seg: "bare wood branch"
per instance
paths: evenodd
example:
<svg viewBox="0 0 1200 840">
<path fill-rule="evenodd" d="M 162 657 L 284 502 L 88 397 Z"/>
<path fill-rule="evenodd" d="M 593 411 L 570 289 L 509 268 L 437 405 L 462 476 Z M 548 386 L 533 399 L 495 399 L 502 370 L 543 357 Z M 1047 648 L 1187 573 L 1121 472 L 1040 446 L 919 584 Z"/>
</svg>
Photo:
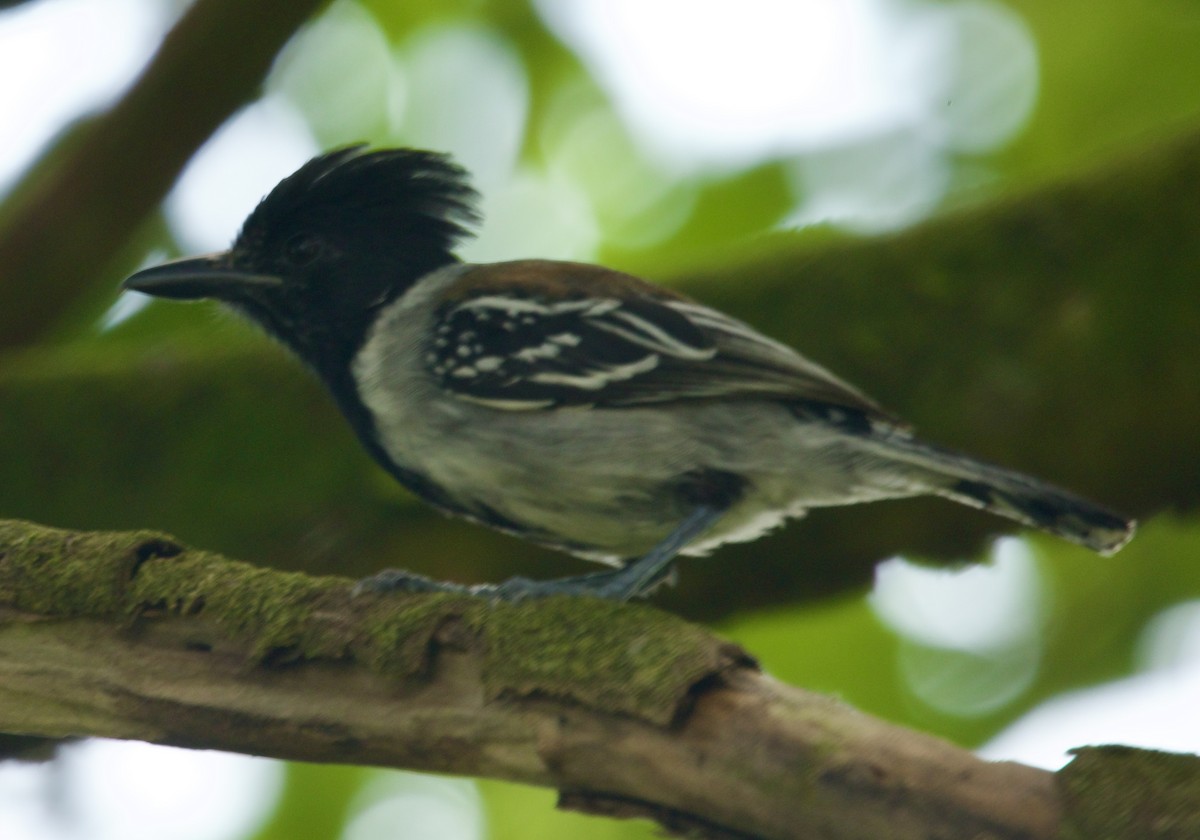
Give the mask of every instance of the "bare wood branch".
<svg viewBox="0 0 1200 840">
<path fill-rule="evenodd" d="M 619 816 L 649 816 L 673 830 L 713 837 L 930 838 L 1051 838 L 1061 818 L 1053 774 L 1011 763 L 989 763 L 935 738 L 881 722 L 826 697 L 788 687 L 758 672 L 747 654 L 692 625 L 646 606 L 565 598 L 511 606 L 448 596 L 351 597 L 348 580 L 268 571 L 182 547 L 160 534 L 67 532 L 8 520 L 0 523 L 0 730 L 46 736 L 97 735 L 304 760 L 380 765 L 500 778 L 556 787 L 564 806 Z"/>
</svg>

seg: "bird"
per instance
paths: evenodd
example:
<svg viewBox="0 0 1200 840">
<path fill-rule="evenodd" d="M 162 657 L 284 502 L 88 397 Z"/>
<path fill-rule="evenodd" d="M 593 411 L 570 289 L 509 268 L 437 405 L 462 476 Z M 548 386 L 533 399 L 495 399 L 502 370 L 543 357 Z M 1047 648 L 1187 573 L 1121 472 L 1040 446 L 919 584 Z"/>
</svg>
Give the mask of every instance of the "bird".
<svg viewBox="0 0 1200 840">
<path fill-rule="evenodd" d="M 376 591 L 452 591 L 508 601 L 560 595 L 626 600 L 646 596 L 674 577 L 676 557 L 705 555 L 723 544 L 752 540 L 811 509 L 922 495 L 940 496 L 1057 535 L 1107 556 L 1129 541 L 1137 523 L 1049 483 L 922 441 L 906 425 L 856 388 L 791 348 L 690 297 L 621 272 L 586 263 L 536 259 L 477 264 L 461 261 L 454 250 L 481 222 L 467 172 L 444 153 L 356 144 L 317 155 L 275 186 L 248 215 L 229 250 L 147 267 L 124 280 L 123 288 L 172 300 L 216 299 L 257 324 L 317 375 L 373 460 L 412 493 L 441 510 L 610 567 L 601 571 L 547 580 L 520 578 L 469 586 L 390 568 L 358 585 Z"/>
</svg>

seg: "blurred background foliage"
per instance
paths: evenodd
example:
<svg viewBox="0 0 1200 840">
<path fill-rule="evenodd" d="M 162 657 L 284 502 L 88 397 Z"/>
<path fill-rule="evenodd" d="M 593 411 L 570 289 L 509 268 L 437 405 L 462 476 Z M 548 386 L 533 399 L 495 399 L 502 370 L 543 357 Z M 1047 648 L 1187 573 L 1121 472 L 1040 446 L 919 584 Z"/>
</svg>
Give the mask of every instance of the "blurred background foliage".
<svg viewBox="0 0 1200 840">
<path fill-rule="evenodd" d="M 569 573 L 579 563 L 433 514 L 413 503 L 365 458 L 316 385 L 259 335 L 208 306 L 181 307 L 115 297 L 119 279 L 145 262 L 224 246 L 258 197 L 315 151 L 359 140 L 451 150 L 474 174 L 487 222 L 463 256 L 480 260 L 537 256 L 592 260 L 682 287 L 753 322 L 860 384 L 933 438 L 1041 474 L 1142 517 L 1139 538 L 1111 561 L 1039 536 L 988 541 L 1000 523 L 938 503 L 912 502 L 817 514 L 766 540 L 683 565 L 681 587 L 660 602 L 741 642 L 782 680 L 840 696 L 866 711 L 977 747 L 1006 731 L 986 752 L 1056 766 L 1063 747 L 1096 739 L 1200 750 L 1200 735 L 1162 705 L 1200 699 L 1200 552 L 1196 278 L 1200 259 L 1200 5 L 1184 0 L 1131 4 L 1105 0 L 888 0 L 709 3 L 572 0 L 337 0 L 288 38 L 308 11 L 294 4 L 142 0 L 145 52 L 178 21 L 145 83 L 110 108 L 90 102 L 59 120 L 58 133 L 0 163 L 0 515 L 77 528 L 163 528 L 189 543 L 277 566 L 356 576 L 393 564 L 463 580 Z M 650 837 L 652 828 L 554 812 L 551 792 L 394 772 L 258 763 L 259 794 L 242 819 L 194 837 Z M 29 837 L 102 836 L 98 829 L 70 835 L 63 802 L 86 814 L 86 766 L 105 766 L 80 746 L 58 758 L 60 790 L 18 806 L 3 793 L 39 783 L 0 769 L 0 827 L 24 825 Z M 0 40 L 39 14 L 97 15 L 102 0 L 33 0 L 0 12 Z M 1092 729 L 1075 732 L 1065 722 L 1090 716 L 1062 695 L 1105 683 L 1119 687 Z M 1162 720 L 1161 734 L 1125 728 L 1124 714 Z M 139 752 L 129 771 L 159 777 L 153 753 Z M 138 823 L 180 837 L 174 815 Z"/>
</svg>

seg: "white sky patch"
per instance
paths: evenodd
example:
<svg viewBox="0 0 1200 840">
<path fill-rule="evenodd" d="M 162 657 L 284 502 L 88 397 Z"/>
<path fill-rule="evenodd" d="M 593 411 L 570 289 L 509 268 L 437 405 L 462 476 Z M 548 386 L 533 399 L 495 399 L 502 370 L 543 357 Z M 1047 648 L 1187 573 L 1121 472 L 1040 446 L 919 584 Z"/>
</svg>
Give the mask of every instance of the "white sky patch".
<svg viewBox="0 0 1200 840">
<path fill-rule="evenodd" d="M 580 56 L 611 95 L 638 137 L 666 161 L 738 165 L 771 153 L 821 146 L 879 131 L 920 111 L 926 86 L 913 79 L 905 48 L 914 21 L 890 12 L 896 4 L 883 0 L 818 0 L 814 2 L 747 0 L 737 4 L 704 0 L 541 0 L 536 4 L 544 19 Z"/>
<path fill-rule="evenodd" d="M 308 123 L 324 148 L 366 141 L 392 130 L 398 122 L 405 103 L 405 79 L 392 54 L 392 47 L 373 15 L 357 3 L 343 1 L 331 4 L 328 10 L 300 30 L 280 54 L 266 83 L 268 92 L 283 94 L 303 111 Z"/>
<path fill-rule="evenodd" d="M 7 840 L 111 840 L 224 840 L 247 835 L 265 818 L 275 804 L 281 789 L 282 773 L 278 762 L 210 751 L 194 751 L 147 744 L 94 739 L 66 747 L 55 762 L 33 765 L 14 763 L 0 764 L 0 836 Z"/>
<path fill-rule="evenodd" d="M 74 118 L 105 103 L 129 84 L 150 56 L 170 21 L 170 4 L 145 0 L 43 0 L 0 12 L 0 80 L 0 114 L 4 115 L 4 129 L 0 134 L 0 193 L 9 187 L 14 178 L 32 162 L 40 148 Z"/>
<path fill-rule="evenodd" d="M 770 158 L 792 159 L 797 210 L 782 223 L 786 228 L 827 221 L 865 234 L 902 228 L 930 215 L 950 188 L 953 156 L 991 151 L 1009 141 L 1028 122 L 1038 95 L 1038 61 L 1033 36 L 1015 12 L 994 1 L 929 2 L 925 0 L 749 0 L 736 4 L 707 0 L 538 0 L 537 7 L 550 27 L 578 55 L 610 97 L 623 122 L 648 157 L 668 172 L 687 173 L 701 168 L 732 169 Z"/>
<path fill-rule="evenodd" d="M 948 149 L 966 153 L 983 153 L 1002 146 L 1023 127 L 1032 115 L 1040 84 L 1038 58 L 1033 34 L 1015 11 L 1001 4 L 979 0 L 946 5 L 932 22 L 930 59 L 935 65 L 931 78 L 932 94 L 928 116 L 923 125 L 931 135 L 930 140 Z"/>
<path fill-rule="evenodd" d="M 783 222 L 782 227 L 801 227 L 812 224 L 833 223 L 863 235 L 897 229 L 925 218 L 936 208 L 948 189 L 951 174 L 943 150 L 927 142 L 916 131 L 904 130 L 800 156 L 789 165 L 789 173 L 795 193 L 803 198 L 797 210 Z"/>
<path fill-rule="evenodd" d="M 1019 644 L 1037 633 L 1042 619 L 1040 581 L 1035 563 L 1026 545 L 1019 539 L 1005 538 L 995 541 L 991 562 L 952 570 L 922 567 L 900 559 L 889 560 L 878 567 L 870 602 L 881 619 L 898 633 L 915 642 L 928 646 L 977 653 L 985 653 Z"/>
<path fill-rule="evenodd" d="M 408 96 L 399 132 L 407 145 L 447 151 L 471 172 L 473 186 L 485 195 L 507 183 L 512 176 L 524 138 L 529 104 L 529 92 L 525 70 L 510 43 L 483 27 L 437 25 L 415 32 L 396 53 L 408 83 Z"/>
<path fill-rule="evenodd" d="M 677 179 L 659 170 L 632 139 L 618 116 L 596 101 L 597 94 L 578 81 L 556 90 L 541 120 L 538 142 L 547 152 L 547 165 L 555 175 L 560 175 L 583 188 L 608 243 L 635 250 L 648 248 L 677 231 L 687 220 L 694 206 L 698 188 L 694 183 Z"/>
<path fill-rule="evenodd" d="M 271 97 L 259 101 L 238 112 L 199 150 L 186 167 L 168 198 L 165 208 L 169 225 L 185 253 L 205 253 L 228 248 L 245 219 L 267 193 L 320 150 L 302 118 L 282 97 Z"/>
<path fill-rule="evenodd" d="M 544 175 L 529 169 L 518 169 L 507 183 L 483 194 L 480 204 L 486 222 L 477 238 L 465 241 L 459 249 L 460 256 L 469 261 L 480 262 L 530 257 L 551 259 L 588 260 L 594 255 L 600 239 L 599 230 L 588 201 L 575 184 L 564 178 Z"/>
<path fill-rule="evenodd" d="M 107 311 L 102 315 L 97 324 L 97 329 L 101 332 L 108 332 L 140 312 L 154 300 L 152 296 L 137 292 L 123 291 L 117 298 Z M 156 250 L 149 253 L 138 268 L 138 270 L 161 263 L 167 259 L 167 254 L 161 251 Z"/>
<path fill-rule="evenodd" d="M 142 311 L 152 300 L 150 295 L 126 292 L 119 295 L 117 299 L 101 318 L 98 324 L 99 331 L 107 332 Z"/>
<path fill-rule="evenodd" d="M 980 751 L 983 757 L 994 760 L 1013 760 L 1053 770 L 1068 762 L 1067 750 L 1081 745 L 1119 744 L 1172 751 L 1200 753 L 1200 717 L 1197 713 L 1197 700 L 1200 696 L 1200 602 L 1193 602 L 1170 609 L 1153 621 L 1144 635 L 1144 657 L 1155 669 L 1133 677 L 1053 698 L 1008 727 Z"/>
<path fill-rule="evenodd" d="M 953 570 L 926 568 L 897 559 L 880 564 L 870 602 L 878 615 L 902 637 L 896 666 L 905 685 L 920 701 L 944 713 L 972 717 L 998 710 L 1026 691 L 1037 674 L 1041 659 L 1042 586 L 1030 551 L 1022 541 L 1008 537 L 994 543 L 992 562 Z"/>
<path fill-rule="evenodd" d="M 351 809 L 354 813 L 341 836 L 341 840 L 395 840 L 400 837 L 406 840 L 483 840 L 487 837 L 486 816 L 478 789 L 472 781 L 407 772 L 383 771 L 364 787 Z"/>
</svg>

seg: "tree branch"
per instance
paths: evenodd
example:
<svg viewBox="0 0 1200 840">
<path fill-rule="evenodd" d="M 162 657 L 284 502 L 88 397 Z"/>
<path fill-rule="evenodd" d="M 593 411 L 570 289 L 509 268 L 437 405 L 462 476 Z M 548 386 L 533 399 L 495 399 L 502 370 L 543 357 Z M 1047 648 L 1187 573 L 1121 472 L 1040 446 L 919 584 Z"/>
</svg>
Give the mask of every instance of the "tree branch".
<svg viewBox="0 0 1200 840">
<path fill-rule="evenodd" d="M 649 816 L 671 829 L 712 837 L 929 838 L 1054 838 L 1062 815 L 1052 774 L 1012 763 L 988 763 L 937 739 L 875 720 L 831 699 L 785 686 L 758 672 L 747 654 L 687 623 L 648 607 L 574 598 L 494 605 L 455 596 L 351 597 L 347 580 L 267 571 L 184 548 L 161 534 L 66 532 L 9 520 L 0 522 L 0 730 L 48 736 L 98 735 L 312 761 L 370 764 L 501 778 L 558 788 L 567 807 L 620 816 Z"/>
<path fill-rule="evenodd" d="M 221 123 L 255 95 L 277 52 L 297 28 L 328 0 L 290 0 L 248 3 L 243 0 L 198 0 L 174 27 L 134 86 L 109 111 L 84 123 L 18 186 L 0 218 L 0 264 L 11 281 L 0 284 L 0 348 L 31 343 L 57 325 L 83 290 L 103 274 L 128 242 L 128 234 L 160 203 L 190 156 Z"/>
</svg>

